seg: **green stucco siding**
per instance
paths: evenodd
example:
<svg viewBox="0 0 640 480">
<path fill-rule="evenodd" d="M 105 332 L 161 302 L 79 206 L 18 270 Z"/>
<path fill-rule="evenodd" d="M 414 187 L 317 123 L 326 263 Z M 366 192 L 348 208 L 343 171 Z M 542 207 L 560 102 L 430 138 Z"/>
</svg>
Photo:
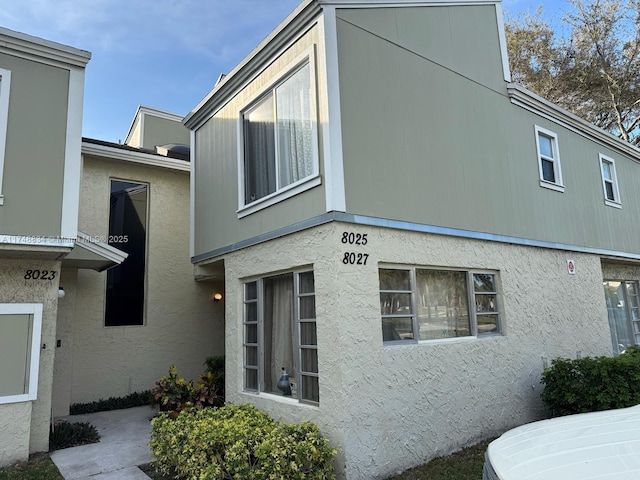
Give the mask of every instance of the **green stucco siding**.
<svg viewBox="0 0 640 480">
<path fill-rule="evenodd" d="M 11 81 L 3 185 L 4 206 L 0 206 L 0 233 L 14 235 L 60 236 L 61 221 L 69 83 L 69 71 L 0 53 L 0 68 L 11 70 Z"/>
<path fill-rule="evenodd" d="M 635 193 L 640 180 L 640 164 L 597 144 L 574 132 L 510 103 L 502 73 L 496 22 L 488 19 L 495 12 L 491 6 L 429 7 L 414 11 L 414 19 L 425 18 L 424 39 L 413 44 L 427 46 L 439 27 L 444 41 L 433 46 L 440 51 L 432 54 L 429 48 L 411 48 L 397 38 L 421 35 L 417 25 L 411 32 L 400 35 L 400 14 L 407 29 L 409 9 L 384 9 L 360 12 L 356 10 L 340 13 L 338 23 L 339 66 L 346 204 L 349 213 L 584 247 L 640 253 L 640 240 L 633 230 L 634 220 L 640 212 L 640 196 Z M 540 187 L 534 124 L 557 133 L 565 192 L 561 193 Z M 623 209 L 605 206 L 599 167 L 599 152 L 616 160 Z M 484 50 L 492 56 L 480 58 L 482 65 L 468 63 L 474 74 L 461 65 L 470 55 L 463 45 L 476 46 L 479 58 Z M 477 18 L 475 28 L 469 24 Z"/>
<path fill-rule="evenodd" d="M 190 135 L 189 130 L 184 127 L 180 122 L 173 121 L 168 119 L 156 117 L 152 115 L 145 115 L 144 120 L 143 143 L 142 147 L 153 150 L 157 146 L 165 145 L 171 143 L 189 145 L 190 141 Z"/>
<path fill-rule="evenodd" d="M 238 135 L 240 112 L 259 96 L 260 92 L 276 83 L 288 72 L 287 68 L 297 59 L 319 43 L 317 27 L 313 27 L 269 65 L 198 130 L 195 135 L 196 168 L 195 183 L 195 254 L 199 255 L 232 245 L 237 242 L 269 232 L 324 213 L 326 209 L 325 188 L 322 184 L 243 218 L 238 218 L 239 161 L 238 152 L 240 139 Z M 321 150 L 319 151 L 321 176 L 323 171 Z M 323 142 L 318 127 L 319 145 Z"/>
</svg>

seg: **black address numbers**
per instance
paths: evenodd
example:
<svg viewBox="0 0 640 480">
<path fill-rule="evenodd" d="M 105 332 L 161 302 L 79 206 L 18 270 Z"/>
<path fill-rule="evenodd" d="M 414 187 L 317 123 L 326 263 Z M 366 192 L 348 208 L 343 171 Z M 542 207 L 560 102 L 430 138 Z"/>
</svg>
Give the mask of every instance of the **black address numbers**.
<svg viewBox="0 0 640 480">
<path fill-rule="evenodd" d="M 366 265 L 368 260 L 369 254 L 363 253 L 345 252 L 343 257 L 342 262 L 347 265 Z"/>
<path fill-rule="evenodd" d="M 341 237 L 341 243 L 347 245 L 358 247 L 358 246 L 362 247 L 368 244 L 368 233 L 363 233 L 344 231 Z M 342 263 L 346 265 L 367 265 L 369 254 L 358 252 L 348 251 L 343 253 L 342 259 Z"/>
<path fill-rule="evenodd" d="M 24 280 L 44 280 L 42 281 L 54 280 L 59 272 L 51 270 L 41 270 L 35 269 L 33 270 L 25 270 Z"/>
</svg>

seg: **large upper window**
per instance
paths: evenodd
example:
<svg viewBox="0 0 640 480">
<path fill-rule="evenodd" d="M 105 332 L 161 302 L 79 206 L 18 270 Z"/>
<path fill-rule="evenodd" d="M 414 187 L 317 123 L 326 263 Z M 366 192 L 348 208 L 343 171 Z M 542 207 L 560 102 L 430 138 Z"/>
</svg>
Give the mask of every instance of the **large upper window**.
<svg viewBox="0 0 640 480">
<path fill-rule="evenodd" d="M 601 154 L 599 155 L 601 171 L 602 182 L 604 194 L 605 202 L 607 205 L 620 208 L 621 206 L 617 177 L 614 160 Z"/>
<path fill-rule="evenodd" d="M 11 75 L 10 71 L 0 68 L 0 205 L 3 205 L 4 200 L 2 187 L 3 185 L 3 177 L 5 158 L 6 137 L 8 120 L 9 98 Z"/>
<path fill-rule="evenodd" d="M 560 157 L 559 153 L 557 135 L 554 133 L 537 126 L 535 126 L 537 151 L 538 155 L 540 181 L 540 185 L 544 187 L 559 191 L 564 191 L 560 162 Z"/>
<path fill-rule="evenodd" d="M 242 113 L 244 162 L 244 206 L 288 188 L 315 174 L 317 170 L 313 131 L 314 127 L 311 86 L 311 70 L 309 61 L 296 69 Z"/>
<path fill-rule="evenodd" d="M 604 281 L 604 290 L 614 354 L 619 354 L 624 350 L 629 347 L 640 343 L 640 314 L 639 287 L 637 281 Z"/>
<path fill-rule="evenodd" d="M 244 287 L 244 352 L 245 390 L 283 395 L 277 384 L 285 369 L 293 385 L 292 395 L 305 403 L 319 403 L 318 364 L 315 307 L 314 277 L 312 270 L 267 277 L 246 283 Z"/>
<path fill-rule="evenodd" d="M 107 284 L 105 318 L 105 326 L 142 325 L 144 318 L 144 306 L 147 220 L 148 186 L 144 184 L 115 180 L 111 180 L 111 187 L 109 225 L 109 244 L 127 253 L 128 257 L 123 263 L 107 271 Z"/>
<path fill-rule="evenodd" d="M 492 272 L 478 272 L 413 268 L 390 268 L 379 269 L 380 299 L 383 338 L 384 342 L 411 340 L 429 340 L 492 334 L 499 334 L 501 330 L 498 297 L 497 274 Z"/>
</svg>

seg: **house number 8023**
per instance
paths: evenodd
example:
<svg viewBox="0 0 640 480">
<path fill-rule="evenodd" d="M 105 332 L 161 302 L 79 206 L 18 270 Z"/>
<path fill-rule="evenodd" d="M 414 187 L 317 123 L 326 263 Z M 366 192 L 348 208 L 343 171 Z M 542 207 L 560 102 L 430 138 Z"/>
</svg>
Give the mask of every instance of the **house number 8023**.
<svg viewBox="0 0 640 480">
<path fill-rule="evenodd" d="M 24 280 L 55 280 L 57 273 L 57 271 L 41 270 L 25 270 Z"/>
</svg>

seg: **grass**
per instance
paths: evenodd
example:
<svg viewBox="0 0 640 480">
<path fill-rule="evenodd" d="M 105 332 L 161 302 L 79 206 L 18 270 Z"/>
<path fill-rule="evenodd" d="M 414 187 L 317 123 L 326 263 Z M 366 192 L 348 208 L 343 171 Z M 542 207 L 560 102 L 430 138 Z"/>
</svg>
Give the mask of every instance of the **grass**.
<svg viewBox="0 0 640 480">
<path fill-rule="evenodd" d="M 8 467 L 0 468 L 0 480 L 64 480 L 59 471 L 48 455 L 40 455 L 31 458 L 28 462 L 24 462 Z"/>
<path fill-rule="evenodd" d="M 487 440 L 448 456 L 437 458 L 422 466 L 404 472 L 400 475 L 387 479 L 390 480 L 480 480 L 482 476 L 482 470 L 484 459 L 484 453 L 490 440 Z M 57 468 L 47 455 L 32 458 L 28 463 L 23 463 L 10 467 L 0 468 L 0 480 L 64 480 Z M 144 465 L 143 471 L 152 478 L 165 480 L 171 478 L 161 475 L 153 470 L 153 464 Z"/>
<path fill-rule="evenodd" d="M 387 480 L 480 480 L 482 477 L 482 471 L 484 460 L 484 454 L 488 444 L 492 440 L 486 440 L 448 456 L 437 458 L 422 466 L 404 472 L 400 475 L 393 477 Z"/>
</svg>

